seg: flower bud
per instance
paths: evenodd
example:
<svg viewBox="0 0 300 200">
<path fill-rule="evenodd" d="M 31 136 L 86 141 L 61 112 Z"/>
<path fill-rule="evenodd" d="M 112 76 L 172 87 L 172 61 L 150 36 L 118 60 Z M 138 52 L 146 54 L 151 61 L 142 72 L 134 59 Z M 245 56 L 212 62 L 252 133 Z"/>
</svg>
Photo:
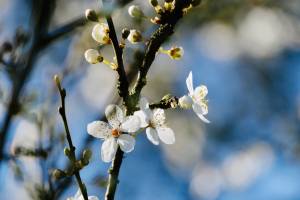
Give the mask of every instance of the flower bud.
<svg viewBox="0 0 300 200">
<path fill-rule="evenodd" d="M 131 42 L 133 44 L 137 43 L 141 41 L 142 41 L 142 36 L 140 32 L 134 29 L 133 29 L 131 30 L 130 31 L 130 32 L 127 38 L 129 42 Z"/>
<path fill-rule="evenodd" d="M 92 151 L 89 149 L 85 149 L 83 152 L 83 160 L 88 161 L 89 161 L 92 155 Z"/>
<path fill-rule="evenodd" d="M 124 40 L 127 39 L 128 35 L 130 34 L 130 30 L 126 28 L 125 27 L 122 31 L 122 37 Z"/>
<path fill-rule="evenodd" d="M 68 157 L 72 156 L 71 155 L 71 151 L 70 148 L 66 147 L 64 149 L 64 154 Z"/>
<path fill-rule="evenodd" d="M 180 98 L 179 99 L 179 106 L 184 109 L 190 109 L 192 106 L 193 101 L 190 96 L 185 95 Z"/>
<path fill-rule="evenodd" d="M 87 62 L 91 64 L 95 64 L 103 61 L 103 56 L 101 56 L 99 52 L 97 50 L 93 49 L 89 49 L 85 51 L 84 55 Z"/>
<path fill-rule="evenodd" d="M 141 17 L 145 16 L 143 12 L 140 8 L 140 7 L 136 5 L 133 5 L 128 8 L 128 12 L 131 17 L 141 18 Z"/>
<path fill-rule="evenodd" d="M 168 55 L 173 59 L 177 60 L 181 59 L 184 53 L 184 51 L 182 47 L 173 47 L 169 50 L 168 51 Z"/>
<path fill-rule="evenodd" d="M 159 17 L 155 16 L 153 19 L 152 17 L 150 21 L 154 24 L 161 24 L 161 19 Z"/>
<path fill-rule="evenodd" d="M 164 4 L 165 10 L 170 11 L 172 11 L 175 7 L 175 5 L 171 2 L 173 1 L 169 2 L 166 1 Z"/>
<path fill-rule="evenodd" d="M 87 20 L 95 22 L 98 22 L 98 17 L 95 11 L 95 10 L 90 9 L 86 9 L 85 14 Z"/>
<path fill-rule="evenodd" d="M 158 6 L 158 1 L 156 0 L 149 0 L 149 3 L 154 7 Z"/>
<path fill-rule="evenodd" d="M 57 74 L 55 74 L 53 79 L 54 79 L 56 85 L 59 89 L 60 91 L 61 89 L 61 85 L 59 77 Z"/>
<path fill-rule="evenodd" d="M 109 28 L 107 24 L 103 23 L 100 23 L 95 25 L 92 31 L 92 35 L 93 39 L 101 44 L 109 44 L 110 42 L 109 32 Z"/>
<path fill-rule="evenodd" d="M 52 176 L 56 179 L 60 179 L 66 177 L 67 175 L 65 172 L 59 169 L 55 169 L 52 173 Z"/>
</svg>

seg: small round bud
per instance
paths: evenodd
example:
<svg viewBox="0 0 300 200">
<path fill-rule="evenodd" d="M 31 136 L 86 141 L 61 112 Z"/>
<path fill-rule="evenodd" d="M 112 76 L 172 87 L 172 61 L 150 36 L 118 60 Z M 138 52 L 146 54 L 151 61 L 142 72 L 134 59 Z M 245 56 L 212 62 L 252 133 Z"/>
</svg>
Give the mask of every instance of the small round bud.
<svg viewBox="0 0 300 200">
<path fill-rule="evenodd" d="M 182 47 L 173 47 L 169 50 L 168 51 L 168 55 L 173 59 L 177 60 L 181 59 L 184 53 L 184 51 Z"/>
<path fill-rule="evenodd" d="M 103 23 L 100 23 L 95 25 L 92 31 L 92 35 L 93 39 L 101 44 L 109 44 L 110 42 L 109 32 L 109 28 L 107 24 Z"/>
<path fill-rule="evenodd" d="M 124 40 L 127 39 L 128 35 L 130 34 L 130 30 L 126 28 L 125 27 L 122 31 L 122 37 Z"/>
<path fill-rule="evenodd" d="M 59 76 L 56 74 L 55 74 L 53 79 L 54 79 L 55 82 L 58 88 L 59 87 L 60 89 L 60 84 L 61 86 Z"/>
<path fill-rule="evenodd" d="M 171 2 L 173 1 L 169 2 L 165 2 L 164 4 L 165 10 L 170 11 L 172 11 L 175 7 L 175 5 Z"/>
<path fill-rule="evenodd" d="M 64 149 L 64 154 L 68 157 L 72 156 L 71 155 L 71 151 L 70 148 L 66 147 Z"/>
<path fill-rule="evenodd" d="M 89 161 L 92 155 L 92 151 L 89 149 L 87 149 L 83 151 L 83 158 L 85 161 Z"/>
<path fill-rule="evenodd" d="M 91 64 L 95 64 L 103 61 L 103 56 L 101 56 L 99 52 L 97 50 L 93 49 L 89 49 L 85 51 L 84 55 L 87 62 Z"/>
<path fill-rule="evenodd" d="M 63 178 L 67 176 L 65 172 L 59 169 L 55 169 L 54 171 L 53 169 L 52 175 L 55 179 L 59 179 Z"/>
<path fill-rule="evenodd" d="M 143 12 L 140 8 L 140 7 L 136 5 L 133 5 L 128 8 L 128 12 L 131 17 L 141 18 L 141 17 L 145 16 Z"/>
<path fill-rule="evenodd" d="M 98 17 L 96 12 L 95 11 L 95 10 L 90 9 L 86 9 L 85 14 L 87 20 L 95 22 L 98 22 Z"/>
<path fill-rule="evenodd" d="M 154 7 L 156 7 L 158 5 L 158 1 L 156 0 L 149 0 L 149 3 Z"/>
<path fill-rule="evenodd" d="M 161 14 L 160 15 L 164 13 L 164 9 L 159 5 L 155 7 L 155 10 L 157 14 Z"/>
<path fill-rule="evenodd" d="M 201 0 L 193 0 L 191 3 L 192 6 L 195 7 L 199 5 L 201 5 L 199 4 L 203 1 Z"/>
<path fill-rule="evenodd" d="M 141 41 L 142 41 L 142 36 L 140 32 L 134 29 L 133 29 L 129 31 L 131 32 L 130 33 L 127 38 L 129 42 L 131 42 L 133 44 L 137 43 Z"/>
<path fill-rule="evenodd" d="M 183 97 L 179 98 L 179 106 L 184 109 L 188 109 L 192 108 L 192 105 L 193 101 L 190 96 L 184 95 Z"/>
</svg>

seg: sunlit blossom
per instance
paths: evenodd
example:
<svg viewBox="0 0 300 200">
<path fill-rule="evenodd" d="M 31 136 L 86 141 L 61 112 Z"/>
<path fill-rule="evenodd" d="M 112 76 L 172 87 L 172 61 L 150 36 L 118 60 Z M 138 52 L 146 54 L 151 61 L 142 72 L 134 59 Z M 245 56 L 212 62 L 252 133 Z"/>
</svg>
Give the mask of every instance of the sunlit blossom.
<svg viewBox="0 0 300 200">
<path fill-rule="evenodd" d="M 141 98 L 140 101 L 139 106 L 140 104 L 140 110 L 135 112 L 134 115 L 138 116 L 140 119 L 142 128 L 146 128 L 146 133 L 147 137 L 153 144 L 158 145 L 159 143 L 159 139 L 166 144 L 171 144 L 175 143 L 175 136 L 173 130 L 166 125 L 166 117 L 163 109 L 158 108 L 153 110 L 152 111 L 149 107 L 149 103 L 146 98 Z"/>
<path fill-rule="evenodd" d="M 179 99 L 179 104 L 181 108 L 187 109 L 192 108 L 199 118 L 203 121 L 207 123 L 211 122 L 203 116 L 208 113 L 208 102 L 206 99 L 207 93 L 208 95 L 208 90 L 206 86 L 205 85 L 201 85 L 197 87 L 194 89 L 193 84 L 193 76 L 191 71 L 189 75 L 186 80 L 186 84 L 189 92 L 188 95 L 185 95 Z"/>
<path fill-rule="evenodd" d="M 87 132 L 91 135 L 100 139 L 104 139 L 101 149 L 101 157 L 104 162 L 111 162 L 114 157 L 116 152 L 119 144 L 122 151 L 127 153 L 131 152 L 134 148 L 135 144 L 135 138 L 130 134 L 137 131 L 140 127 L 140 119 L 136 116 L 129 116 L 125 117 L 123 112 L 121 108 L 116 105 L 110 105 L 106 107 L 105 113 L 108 123 L 101 121 L 96 121 L 92 122 L 87 125 Z M 124 132 L 129 133 L 124 135 Z"/>
</svg>

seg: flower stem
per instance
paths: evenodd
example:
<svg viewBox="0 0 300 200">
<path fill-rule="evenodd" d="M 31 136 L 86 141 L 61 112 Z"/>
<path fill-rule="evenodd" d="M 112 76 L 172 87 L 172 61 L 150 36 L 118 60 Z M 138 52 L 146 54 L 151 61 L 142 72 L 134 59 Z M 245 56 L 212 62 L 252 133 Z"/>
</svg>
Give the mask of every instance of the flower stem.
<svg viewBox="0 0 300 200">
<path fill-rule="evenodd" d="M 65 103 L 66 91 L 65 89 L 61 87 L 60 81 L 57 75 L 55 78 L 54 78 L 60 94 L 61 100 L 61 105 L 59 108 L 59 112 L 63 121 L 66 135 L 67 140 L 70 150 L 70 156 L 69 158 L 71 162 L 72 162 L 74 166 L 76 161 L 75 149 L 76 149 L 74 145 L 73 144 L 70 131 L 68 125 L 65 109 Z M 75 177 L 81 192 L 83 196 L 84 200 L 88 200 L 88 196 L 86 187 L 84 183 L 82 181 L 80 174 L 80 173 L 78 170 L 74 172 Z"/>
</svg>

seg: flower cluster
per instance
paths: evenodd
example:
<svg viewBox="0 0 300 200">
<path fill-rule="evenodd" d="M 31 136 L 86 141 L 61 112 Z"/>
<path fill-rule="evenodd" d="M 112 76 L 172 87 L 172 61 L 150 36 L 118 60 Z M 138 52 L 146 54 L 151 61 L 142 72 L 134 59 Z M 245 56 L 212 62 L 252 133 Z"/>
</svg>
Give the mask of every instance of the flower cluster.
<svg viewBox="0 0 300 200">
<path fill-rule="evenodd" d="M 101 149 L 101 157 L 104 162 L 111 162 L 115 156 L 118 148 L 127 153 L 133 151 L 135 144 L 135 140 L 137 133 L 145 130 L 146 135 L 150 142 L 157 146 L 161 142 L 167 144 L 171 144 L 175 143 L 175 135 L 172 129 L 166 125 L 166 116 L 163 108 L 173 108 L 179 107 L 183 109 L 193 109 L 200 119 L 209 124 L 209 120 L 204 117 L 208 112 L 208 101 L 205 99 L 208 92 L 207 88 L 203 85 L 193 88 L 192 72 L 191 71 L 186 81 L 188 93 L 180 98 L 172 97 L 176 100 L 172 102 L 169 107 L 155 107 L 153 110 L 147 99 L 143 97 L 139 99 L 139 110 L 134 112 L 133 115 L 127 116 L 119 106 L 115 105 L 111 105 L 107 106 L 105 113 L 108 123 L 101 121 L 95 121 L 88 124 L 87 129 L 88 134 L 100 139 L 104 140 Z M 111 44 L 110 32 L 108 24 L 100 22 L 98 17 L 95 11 L 88 9 L 86 12 L 87 19 L 96 23 L 93 28 L 91 35 L 98 45 L 106 45 Z M 157 16 L 150 18 L 151 22 L 158 24 L 160 23 L 160 17 L 165 13 L 169 13 L 173 11 L 175 7 L 175 1 L 171 0 L 165 0 L 164 4 L 160 5 L 157 0 L 150 0 L 149 2 L 156 12 Z M 122 39 L 119 45 L 123 52 L 126 45 L 126 40 L 133 44 L 144 41 L 142 34 L 139 30 L 124 28 L 122 31 Z M 88 49 L 85 53 L 85 58 L 90 64 L 103 63 L 109 65 L 113 70 L 117 69 L 117 64 L 106 60 L 97 49 Z M 182 47 L 174 46 L 169 49 L 159 48 L 159 52 L 168 55 L 171 59 L 178 60 L 182 58 L 184 51 Z M 130 17 L 142 19 L 149 19 L 138 5 L 131 5 L 127 10 Z M 190 7 L 199 4 L 194 0 Z"/>
<path fill-rule="evenodd" d="M 103 139 L 104 141 L 101 148 L 101 157 L 104 162 L 111 162 L 116 154 L 118 147 L 124 152 L 128 153 L 134 150 L 136 133 L 145 129 L 146 135 L 150 142 L 157 146 L 161 140 L 165 144 L 175 144 L 175 135 L 172 129 L 166 125 L 166 116 L 164 110 L 160 108 L 151 109 L 148 101 L 145 97 L 141 97 L 139 103 L 140 110 L 134 112 L 134 114 L 126 117 L 123 111 L 118 105 L 111 105 L 107 106 L 105 113 L 108 123 L 101 121 L 96 121 L 92 122 L 87 125 L 87 133 L 97 138 Z M 186 109 L 192 108 L 201 120 L 209 124 L 209 120 L 204 117 L 208 112 L 207 100 L 205 98 L 208 92 L 206 86 L 203 85 L 193 88 L 192 73 L 191 71 L 186 81 L 189 93 L 179 99 L 179 107 Z"/>
</svg>

